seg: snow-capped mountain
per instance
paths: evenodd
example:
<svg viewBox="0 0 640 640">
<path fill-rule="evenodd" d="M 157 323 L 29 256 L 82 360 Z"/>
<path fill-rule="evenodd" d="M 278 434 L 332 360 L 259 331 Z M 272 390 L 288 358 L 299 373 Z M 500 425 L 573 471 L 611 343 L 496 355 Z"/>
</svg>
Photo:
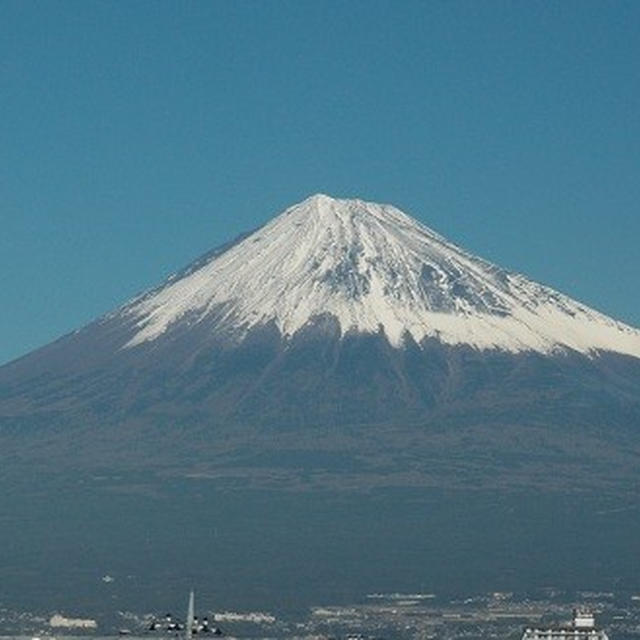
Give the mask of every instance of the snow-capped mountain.
<svg viewBox="0 0 640 640">
<path fill-rule="evenodd" d="M 173 277 L 163 286 L 133 301 L 117 313 L 135 322 L 135 333 L 125 344 L 126 349 L 156 339 L 180 325 L 205 324 L 239 342 L 253 328 L 273 322 L 285 338 L 293 336 L 317 316 L 334 316 L 343 335 L 352 332 L 375 334 L 382 331 L 393 346 L 399 347 L 408 335 L 417 343 L 432 337 L 448 345 L 466 344 L 478 349 L 498 349 L 511 352 L 534 351 L 543 353 L 569 349 L 584 353 L 606 350 L 640 357 L 640 331 L 613 320 L 557 292 L 470 255 L 394 207 L 356 200 L 340 200 L 317 194 L 292 207 L 227 250 L 212 255 L 196 267 Z"/>
<path fill-rule="evenodd" d="M 636 477 L 640 415 L 640 333 L 554 291 L 468 254 L 392 206 L 314 196 L 290 208 L 258 230 L 203 256 L 164 283 L 81 329 L 0 368 L 0 448 L 22 460 L 27 452 L 48 461 L 56 450 L 86 465 L 154 465 L 224 474 L 256 476 L 262 468 L 270 479 L 290 472 L 292 458 L 339 474 L 342 468 L 367 469 L 353 483 L 448 483 L 442 460 L 459 459 L 453 483 L 461 477 L 499 481 L 513 466 L 495 469 L 495 460 L 547 459 L 552 449 L 565 461 L 575 459 L 576 437 L 611 462 L 604 466 L 583 453 L 576 464 L 592 477 L 595 467 Z M 544 471 L 524 465 L 522 483 L 548 478 Z"/>
<path fill-rule="evenodd" d="M 591 566 L 586 583 L 608 591 L 611 579 L 633 590 L 633 581 L 618 582 L 610 557 L 626 568 L 637 547 L 638 518 L 633 521 L 640 477 L 640 333 L 554 291 L 470 255 L 391 206 L 314 196 L 284 212 L 260 229 L 203 256 L 159 286 L 84 327 L 0 368 L 0 512 L 4 517 L 0 564 L 22 580 L 15 593 L 29 593 L 35 582 L 52 585 L 43 602 L 50 608 L 60 590 L 49 574 L 68 575 L 66 584 L 87 589 L 105 573 L 128 578 L 118 592 L 100 582 L 100 602 L 110 595 L 128 603 L 137 592 L 151 594 L 145 611 L 171 583 L 180 594 L 197 585 L 219 584 L 219 602 L 226 601 L 229 581 L 239 580 L 243 599 L 250 587 L 291 607 L 282 586 L 298 591 L 301 581 L 326 588 L 317 604 L 342 592 L 345 576 L 354 578 L 358 593 L 423 589 L 423 579 L 437 574 L 445 594 L 455 573 L 465 594 L 481 557 L 492 569 L 481 590 L 508 590 L 528 572 L 543 584 L 564 584 L 576 567 Z M 58 561 L 42 574 L 44 557 Z"/>
</svg>

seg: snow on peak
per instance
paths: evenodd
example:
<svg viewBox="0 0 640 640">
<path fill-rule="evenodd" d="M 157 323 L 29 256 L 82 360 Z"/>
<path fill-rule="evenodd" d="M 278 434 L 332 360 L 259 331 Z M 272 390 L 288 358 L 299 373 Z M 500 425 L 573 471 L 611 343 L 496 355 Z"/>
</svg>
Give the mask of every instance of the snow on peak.
<svg viewBox="0 0 640 640">
<path fill-rule="evenodd" d="M 343 334 L 352 331 L 372 333 L 383 331 L 391 343 L 398 347 L 409 334 L 417 342 L 433 337 L 447 344 L 467 344 L 479 349 L 500 349 L 514 352 L 528 350 L 547 352 L 566 348 L 588 353 L 601 349 L 640 356 L 640 331 L 615 321 L 521 275 L 510 273 L 467 253 L 391 205 L 383 205 L 355 199 L 335 199 L 319 193 L 291 207 L 246 238 L 167 281 L 165 285 L 131 302 L 119 312 L 134 318 L 138 330 L 126 346 L 130 347 L 155 339 L 176 327 L 210 320 L 213 331 L 220 329 L 239 340 L 253 327 L 274 322 L 285 338 L 293 335 L 315 317 L 328 314 L 336 318 Z"/>
</svg>

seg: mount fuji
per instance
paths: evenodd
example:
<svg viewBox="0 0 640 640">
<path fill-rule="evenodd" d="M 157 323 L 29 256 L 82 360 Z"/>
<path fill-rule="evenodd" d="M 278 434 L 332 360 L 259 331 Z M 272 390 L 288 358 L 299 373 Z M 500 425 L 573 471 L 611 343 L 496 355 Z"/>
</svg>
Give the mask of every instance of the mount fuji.
<svg viewBox="0 0 640 640">
<path fill-rule="evenodd" d="M 357 599 L 370 592 L 510 591 L 550 585 L 610 592 L 624 584 L 634 594 L 640 587 L 635 558 L 640 532 L 637 499 L 640 468 L 640 332 L 555 291 L 467 253 L 392 206 L 317 195 L 291 207 L 263 227 L 205 255 L 161 284 L 81 329 L 0 368 L 0 511 L 3 515 L 3 599 L 24 608 L 25 593 L 41 609 L 104 611 L 106 601 L 123 610 L 169 607 L 193 587 L 226 607 L 307 606 Z M 99 580 L 108 572 L 114 584 Z"/>
<path fill-rule="evenodd" d="M 449 455 L 465 459 L 454 481 L 502 483 L 506 474 L 522 483 L 551 481 L 536 474 L 541 460 L 564 456 L 564 483 L 597 482 L 598 473 L 582 473 L 596 458 L 614 465 L 605 474 L 625 477 L 640 450 L 640 331 L 608 317 L 556 291 L 469 254 L 392 206 L 316 195 L 284 211 L 261 228 L 207 254 L 163 283 L 74 333 L 0 368 L 0 435 L 5 448 L 46 461 L 73 450 L 73 465 L 191 469 L 195 473 L 246 481 L 278 477 L 295 484 L 304 476 L 322 484 L 349 475 L 351 484 L 450 483 Z"/>
</svg>

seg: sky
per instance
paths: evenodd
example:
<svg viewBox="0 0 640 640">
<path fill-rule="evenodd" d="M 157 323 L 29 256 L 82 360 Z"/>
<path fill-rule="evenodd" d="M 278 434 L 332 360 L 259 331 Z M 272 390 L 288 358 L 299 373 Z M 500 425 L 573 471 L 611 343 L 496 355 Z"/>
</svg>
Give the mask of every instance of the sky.
<svg viewBox="0 0 640 640">
<path fill-rule="evenodd" d="M 206 251 L 265 221 L 314 192 L 392 203 L 471 252 L 551 286 L 618 319 L 640 327 L 640 37 L 640 3 L 590 1 L 538 2 L 534 0 L 398 2 L 248 1 L 211 2 L 0 0 L 0 363 L 10 360 L 85 324 L 159 282 Z"/>
</svg>

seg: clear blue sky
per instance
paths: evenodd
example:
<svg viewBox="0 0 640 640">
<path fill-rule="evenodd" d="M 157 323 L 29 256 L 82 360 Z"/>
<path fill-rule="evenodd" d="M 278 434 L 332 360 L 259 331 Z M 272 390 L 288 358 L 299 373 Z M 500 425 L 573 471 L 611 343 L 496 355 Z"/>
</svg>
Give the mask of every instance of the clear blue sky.
<svg viewBox="0 0 640 640">
<path fill-rule="evenodd" d="M 0 362 L 16 357 L 92 320 L 208 250 L 315 192 L 392 202 L 472 252 L 550 285 L 635 326 L 640 326 L 640 2 L 563 1 L 367 2 L 209 2 L 0 0 Z"/>
</svg>

